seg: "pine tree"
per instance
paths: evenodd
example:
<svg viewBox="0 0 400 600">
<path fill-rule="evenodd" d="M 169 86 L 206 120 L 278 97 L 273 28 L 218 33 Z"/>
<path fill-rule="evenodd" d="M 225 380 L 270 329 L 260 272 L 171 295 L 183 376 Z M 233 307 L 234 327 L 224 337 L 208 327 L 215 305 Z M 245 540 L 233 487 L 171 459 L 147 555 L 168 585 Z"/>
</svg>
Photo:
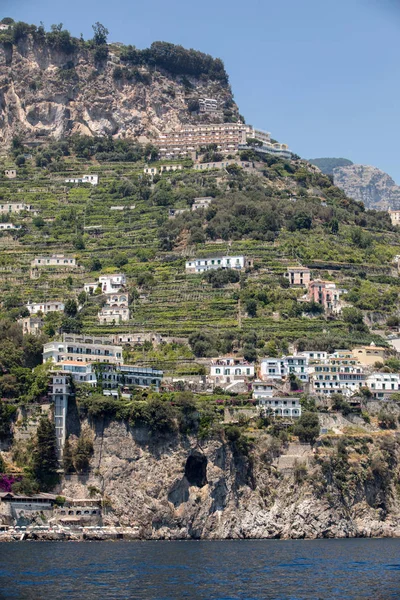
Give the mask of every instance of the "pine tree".
<svg viewBox="0 0 400 600">
<path fill-rule="evenodd" d="M 43 488 L 51 488 L 58 482 L 58 475 L 57 471 L 59 467 L 57 455 L 57 449 L 55 429 L 54 424 L 50 422 L 48 418 L 44 416 L 41 419 L 37 430 L 36 439 L 33 451 L 33 472 L 35 477 Z"/>
<path fill-rule="evenodd" d="M 63 465 L 64 473 L 66 474 L 70 473 L 74 471 L 74 468 L 72 452 L 71 446 L 68 438 L 67 438 L 64 445 L 63 456 Z"/>
</svg>

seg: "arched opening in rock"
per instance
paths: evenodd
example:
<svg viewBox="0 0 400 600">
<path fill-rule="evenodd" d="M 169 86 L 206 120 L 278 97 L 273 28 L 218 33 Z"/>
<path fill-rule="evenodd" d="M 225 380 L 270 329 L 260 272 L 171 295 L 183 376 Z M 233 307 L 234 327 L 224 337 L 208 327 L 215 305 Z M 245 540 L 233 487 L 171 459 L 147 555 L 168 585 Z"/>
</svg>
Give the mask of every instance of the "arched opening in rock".
<svg viewBox="0 0 400 600">
<path fill-rule="evenodd" d="M 206 469 L 207 471 L 207 460 L 206 456 L 196 451 L 189 456 L 186 462 L 185 469 L 185 475 L 190 485 L 201 487 L 207 484 Z"/>
</svg>

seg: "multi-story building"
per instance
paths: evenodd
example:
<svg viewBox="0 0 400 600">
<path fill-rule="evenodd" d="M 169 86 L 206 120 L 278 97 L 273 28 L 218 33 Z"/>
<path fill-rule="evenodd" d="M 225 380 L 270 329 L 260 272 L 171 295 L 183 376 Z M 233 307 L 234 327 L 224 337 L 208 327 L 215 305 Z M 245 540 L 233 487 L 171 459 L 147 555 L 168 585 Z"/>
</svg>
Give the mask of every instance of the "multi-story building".
<svg viewBox="0 0 400 600">
<path fill-rule="evenodd" d="M 121 290 L 126 284 L 126 277 L 124 274 L 118 273 L 120 274 L 103 275 L 99 277 L 99 286 L 101 287 L 103 294 L 112 294 Z"/>
<path fill-rule="evenodd" d="M 252 267 L 253 263 L 252 259 L 249 259 L 242 255 L 237 256 L 228 256 L 204 258 L 193 259 L 186 261 L 185 268 L 187 273 L 202 273 L 210 270 L 223 269 L 230 269 L 241 270 Z"/>
<path fill-rule="evenodd" d="M 35 257 L 33 261 L 31 261 L 31 268 L 52 267 L 75 267 L 77 266 L 75 258 L 70 256 L 66 256 L 62 254 L 56 254 L 49 256 L 41 256 Z"/>
<path fill-rule="evenodd" d="M 217 169 L 218 170 L 222 170 L 232 165 L 236 165 L 248 171 L 258 174 L 259 172 L 256 170 L 253 162 L 239 159 L 226 159 L 222 161 L 218 161 L 203 163 L 198 163 L 194 165 L 194 169 L 200 171 Z"/>
<path fill-rule="evenodd" d="M 89 175 L 84 175 L 78 178 L 69 178 L 65 179 L 65 183 L 72 183 L 76 184 L 89 183 L 92 185 L 98 185 L 99 178 L 99 174 L 87 174 Z"/>
<path fill-rule="evenodd" d="M 377 399 L 381 399 L 390 398 L 391 394 L 400 390 L 400 374 L 396 373 L 383 373 L 379 372 L 369 375 L 366 379 L 366 385 L 372 393 L 373 397 Z"/>
<path fill-rule="evenodd" d="M 310 365 L 314 363 L 314 362 L 326 360 L 328 357 L 328 352 L 324 351 L 302 351 L 298 353 L 298 354 L 302 356 L 306 356 L 308 358 L 309 364 Z"/>
<path fill-rule="evenodd" d="M 393 210 L 389 209 L 389 215 L 393 226 L 399 226 L 400 224 L 400 210 Z"/>
<path fill-rule="evenodd" d="M 262 397 L 258 399 L 259 406 L 267 413 L 272 413 L 276 416 L 291 418 L 299 418 L 301 415 L 301 406 L 299 398 L 289 397 Z"/>
<path fill-rule="evenodd" d="M 30 314 L 36 314 L 39 312 L 46 314 L 50 312 L 60 312 L 64 310 L 65 306 L 63 302 L 59 301 L 48 301 L 50 302 L 34 303 L 29 302 L 26 306 Z"/>
<path fill-rule="evenodd" d="M 63 360 L 56 365 L 56 369 L 59 369 L 63 372 L 70 375 L 73 380 L 78 383 L 87 383 L 92 386 L 96 386 L 97 382 L 95 369 L 95 365 L 92 363 L 83 363 L 79 361 L 67 360 Z"/>
<path fill-rule="evenodd" d="M 107 338 L 99 338 L 96 336 L 85 336 L 70 334 L 63 334 L 63 341 L 54 341 L 46 343 L 43 350 L 43 361 L 53 360 L 57 364 L 64 360 L 81 362 L 83 363 L 100 362 L 119 365 L 123 363 L 122 346 L 117 345 L 113 345 L 111 340 Z"/>
<path fill-rule="evenodd" d="M 253 382 L 252 387 L 253 392 L 252 395 L 253 399 L 260 400 L 268 399 L 272 397 L 277 390 L 277 385 L 271 382 L 262 381 L 257 379 Z"/>
<path fill-rule="evenodd" d="M 113 337 L 113 342 L 117 344 L 122 344 L 130 346 L 138 345 L 142 345 L 146 342 L 151 342 L 155 346 L 159 345 L 163 341 L 163 337 L 159 334 L 151 332 L 139 332 L 135 333 L 131 333 L 117 334 Z"/>
<path fill-rule="evenodd" d="M 58 456 L 62 460 L 63 451 L 66 437 L 66 419 L 68 407 L 68 401 L 72 394 L 71 378 L 69 373 L 62 370 L 57 370 L 52 372 L 50 378 L 49 395 L 54 404 L 54 417 Z"/>
<path fill-rule="evenodd" d="M 287 379 L 292 373 L 302 382 L 307 383 L 309 380 L 309 364 L 308 357 L 300 354 L 298 355 L 286 356 L 279 358 L 269 357 L 265 358 L 260 361 L 260 378 L 264 381 L 269 379 L 274 380 Z"/>
<path fill-rule="evenodd" d="M 340 393 L 346 396 L 349 396 L 359 391 L 361 387 L 364 387 L 366 383 L 366 376 L 361 366 L 356 366 L 350 365 L 346 366 L 337 364 L 329 360 L 325 363 L 315 365 L 312 377 L 312 389 L 317 394 L 330 395 L 334 393 Z"/>
<path fill-rule="evenodd" d="M 270 134 L 242 123 L 218 123 L 213 124 L 187 125 L 176 131 L 162 134 L 158 141 L 160 155 L 163 157 L 170 157 L 190 155 L 201 148 L 212 144 L 216 144 L 218 152 L 227 153 L 235 153 L 238 149 L 240 144 L 246 144 L 246 138 L 254 138 L 266 143 L 270 143 Z"/>
<path fill-rule="evenodd" d="M 199 112 L 202 113 L 216 113 L 221 112 L 219 106 L 218 100 L 214 98 L 199 98 L 198 103 L 199 101 Z"/>
<path fill-rule="evenodd" d="M 15 203 L 9 202 L 11 203 L 0 203 L 0 214 L 19 213 L 19 212 L 28 211 L 28 212 L 33 210 L 33 209 L 32 205 L 30 205 L 23 203 Z"/>
<path fill-rule="evenodd" d="M 234 357 L 222 357 L 211 360 L 210 373 L 209 377 L 216 385 L 225 384 L 241 380 L 245 380 L 254 377 L 255 371 L 254 364 L 250 363 L 242 358 Z"/>
<path fill-rule="evenodd" d="M 129 307 L 113 307 L 106 305 L 99 311 L 98 316 L 100 323 L 106 325 L 114 325 L 119 324 L 123 322 L 129 321 Z"/>
<path fill-rule="evenodd" d="M 39 335 L 43 327 L 44 323 L 43 319 L 39 317 L 34 317 L 30 316 L 28 317 L 19 319 L 18 321 L 22 326 L 24 335 L 30 334 L 31 335 Z"/>
<path fill-rule="evenodd" d="M 309 268 L 303 267 L 289 267 L 284 275 L 286 277 L 287 277 L 291 286 L 308 286 L 310 282 L 311 276 L 311 272 Z"/>
<path fill-rule="evenodd" d="M 329 313 L 338 314 L 341 312 L 342 308 L 341 295 L 346 292 L 346 290 L 337 288 L 335 283 L 329 281 L 325 281 L 317 279 L 310 282 L 308 286 L 308 292 L 305 299 L 306 299 L 310 302 L 314 302 L 322 305 L 325 311 Z"/>
<path fill-rule="evenodd" d="M 238 151 L 245 151 L 252 150 L 258 153 L 272 155 L 284 159 L 292 159 L 292 153 L 289 149 L 288 145 L 286 144 L 276 142 L 274 143 L 268 142 L 264 142 L 259 146 L 254 146 L 246 144 L 238 144 Z"/>
<path fill-rule="evenodd" d="M 102 365 L 98 370 L 98 379 L 104 390 L 113 389 L 135 387 L 148 387 L 152 386 L 159 390 L 163 376 L 163 371 L 147 367 L 139 367 L 128 365 L 122 365 L 118 366 L 110 365 Z"/>
</svg>

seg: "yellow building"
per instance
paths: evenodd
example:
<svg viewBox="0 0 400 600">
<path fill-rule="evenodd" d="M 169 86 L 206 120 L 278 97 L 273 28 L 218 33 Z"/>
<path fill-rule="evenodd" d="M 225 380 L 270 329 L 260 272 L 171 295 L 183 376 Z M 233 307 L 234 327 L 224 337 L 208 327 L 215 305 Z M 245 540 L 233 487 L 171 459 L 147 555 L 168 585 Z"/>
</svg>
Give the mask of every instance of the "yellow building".
<svg viewBox="0 0 400 600">
<path fill-rule="evenodd" d="M 372 344 L 368 346 L 363 346 L 357 347 L 352 350 L 353 357 L 360 363 L 364 366 L 373 366 L 377 362 L 384 362 L 386 354 L 387 349 L 383 347 L 378 347 Z"/>
</svg>

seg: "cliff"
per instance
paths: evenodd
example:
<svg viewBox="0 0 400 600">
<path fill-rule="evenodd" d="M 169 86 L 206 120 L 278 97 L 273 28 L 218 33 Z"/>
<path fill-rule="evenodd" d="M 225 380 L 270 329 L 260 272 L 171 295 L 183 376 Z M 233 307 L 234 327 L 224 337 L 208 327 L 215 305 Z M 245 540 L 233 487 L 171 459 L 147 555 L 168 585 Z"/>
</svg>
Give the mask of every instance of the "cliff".
<svg viewBox="0 0 400 600">
<path fill-rule="evenodd" d="M 61 32 L 39 36 L 35 27 L 33 34 L 23 29 L 22 34 L 11 36 L 5 32 L 0 38 L 0 142 L 8 144 L 15 135 L 21 135 L 26 142 L 42 141 L 48 137 L 61 138 L 74 134 L 140 138 L 141 142 L 154 140 L 161 131 L 177 128 L 183 123 L 198 123 L 238 119 L 238 113 L 222 62 L 203 54 L 160 42 L 153 44 L 149 50 L 139 51 L 118 44 L 101 47 L 103 54 L 90 49 L 85 42 L 71 38 L 69 44 L 56 44 L 51 36 L 63 34 Z M 198 98 L 215 98 L 218 102 L 218 113 L 211 115 L 198 113 Z"/>
<path fill-rule="evenodd" d="M 389 436 L 378 442 L 368 435 L 347 439 L 348 448 L 332 446 L 327 440 L 314 453 L 308 445 L 289 444 L 277 451 L 278 442 L 261 431 L 255 432 L 251 451 L 246 455 L 236 443 L 227 441 L 223 435 L 201 441 L 192 436 L 171 435 L 155 436 L 141 428 L 132 428 L 122 422 L 98 420 L 93 426 L 94 444 L 91 475 L 67 475 L 60 492 L 65 496 L 87 497 L 89 487 L 100 489 L 110 506 L 103 516 L 103 525 L 127 527 L 139 539 L 234 538 L 304 538 L 400 535 L 400 503 L 395 484 L 400 449 L 396 436 Z M 389 463 L 393 475 L 388 478 Z"/>
<path fill-rule="evenodd" d="M 337 167 L 333 169 L 334 184 L 345 192 L 347 196 L 364 203 L 367 208 L 379 210 L 396 209 L 400 208 L 400 188 L 388 174 L 372 166 L 358 165 L 349 165 L 351 166 Z"/>
</svg>

